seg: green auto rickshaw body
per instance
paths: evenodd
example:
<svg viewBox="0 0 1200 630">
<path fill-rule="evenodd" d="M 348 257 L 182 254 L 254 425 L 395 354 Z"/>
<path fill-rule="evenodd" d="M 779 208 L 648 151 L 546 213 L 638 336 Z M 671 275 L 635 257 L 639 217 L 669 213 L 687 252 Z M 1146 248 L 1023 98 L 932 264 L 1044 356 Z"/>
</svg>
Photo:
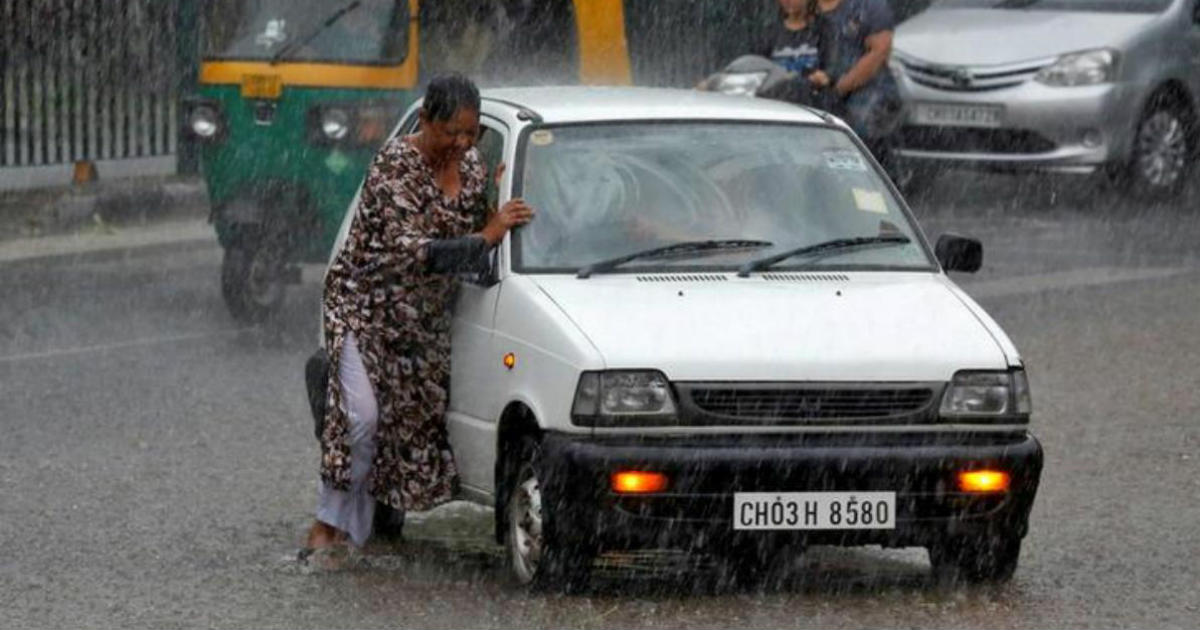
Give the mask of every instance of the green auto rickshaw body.
<svg viewBox="0 0 1200 630">
<path fill-rule="evenodd" d="M 328 142 L 317 138 L 311 117 L 323 107 L 335 106 L 350 112 L 364 105 L 387 110 L 386 129 L 390 128 L 415 97 L 412 90 L 342 89 L 285 85 L 278 100 L 244 99 L 237 85 L 204 85 L 198 92 L 198 101 L 215 104 L 224 122 L 224 136 L 202 144 L 200 150 L 202 169 L 210 195 L 213 222 L 222 247 L 228 249 L 244 228 L 278 222 L 288 231 L 289 258 L 292 262 L 325 263 L 344 215 L 382 139 L 369 142 Z M 273 107 L 271 121 L 256 120 L 256 111 Z"/>
</svg>

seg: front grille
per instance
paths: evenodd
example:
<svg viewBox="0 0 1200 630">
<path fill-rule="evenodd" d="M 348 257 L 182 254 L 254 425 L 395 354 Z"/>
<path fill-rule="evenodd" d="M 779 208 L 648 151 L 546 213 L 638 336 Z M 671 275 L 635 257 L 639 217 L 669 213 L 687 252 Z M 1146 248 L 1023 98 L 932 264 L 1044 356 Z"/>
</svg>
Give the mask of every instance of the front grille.
<svg viewBox="0 0 1200 630">
<path fill-rule="evenodd" d="M 977 92 L 995 90 L 1018 85 L 1031 79 L 1043 68 L 1053 63 L 1054 59 L 1049 59 L 1005 65 L 981 66 L 940 65 L 899 56 L 895 56 L 912 82 L 938 90 L 958 92 Z"/>
<path fill-rule="evenodd" d="M 838 422 L 915 422 L 928 420 L 932 413 L 932 403 L 935 397 L 935 387 L 929 385 L 853 386 L 819 385 L 789 386 L 713 385 L 679 386 L 686 410 L 692 411 L 701 423 L 760 424 L 826 424 Z"/>
<path fill-rule="evenodd" d="M 1035 132 L 1016 129 L 989 129 L 962 127 L 945 127 L 906 125 L 900 131 L 900 145 L 906 149 L 938 152 L 961 153 L 1032 154 L 1051 152 L 1058 147 L 1055 143 Z"/>
</svg>

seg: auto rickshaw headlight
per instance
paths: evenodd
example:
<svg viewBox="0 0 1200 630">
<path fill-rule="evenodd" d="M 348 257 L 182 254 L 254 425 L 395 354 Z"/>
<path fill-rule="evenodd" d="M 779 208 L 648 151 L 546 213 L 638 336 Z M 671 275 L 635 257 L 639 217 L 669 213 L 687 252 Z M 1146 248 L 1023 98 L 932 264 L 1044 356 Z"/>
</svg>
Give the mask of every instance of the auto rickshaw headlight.
<svg viewBox="0 0 1200 630">
<path fill-rule="evenodd" d="M 220 117 L 216 109 L 208 105 L 197 105 L 191 109 L 188 119 L 188 127 L 193 134 L 198 138 L 207 140 L 216 137 L 221 128 Z"/>
<path fill-rule="evenodd" d="M 350 116 L 345 110 L 336 108 L 323 109 L 321 116 L 321 130 L 327 139 L 334 141 L 338 141 L 344 139 L 349 133 L 351 122 Z"/>
</svg>

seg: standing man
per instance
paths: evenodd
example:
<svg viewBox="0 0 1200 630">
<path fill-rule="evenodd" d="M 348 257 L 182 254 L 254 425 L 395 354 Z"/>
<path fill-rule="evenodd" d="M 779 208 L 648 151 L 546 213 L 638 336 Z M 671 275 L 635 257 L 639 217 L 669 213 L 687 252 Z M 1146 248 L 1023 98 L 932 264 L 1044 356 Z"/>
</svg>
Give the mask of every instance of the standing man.
<svg viewBox="0 0 1200 630">
<path fill-rule="evenodd" d="M 898 89 L 887 65 L 891 50 L 895 20 L 887 0 L 818 0 L 818 8 L 824 19 L 825 35 L 822 39 L 823 53 L 827 64 L 825 69 L 842 104 L 838 112 L 862 139 L 880 162 L 887 168 L 891 158 L 888 138 L 898 124 L 901 105 Z"/>
</svg>

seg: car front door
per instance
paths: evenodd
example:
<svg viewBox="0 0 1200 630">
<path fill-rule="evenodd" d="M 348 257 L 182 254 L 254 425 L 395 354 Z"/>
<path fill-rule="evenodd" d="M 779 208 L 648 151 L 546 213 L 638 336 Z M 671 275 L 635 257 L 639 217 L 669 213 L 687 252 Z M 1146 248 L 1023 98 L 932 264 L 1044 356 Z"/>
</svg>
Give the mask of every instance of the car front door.
<svg viewBox="0 0 1200 630">
<path fill-rule="evenodd" d="M 451 443 L 459 469 L 464 493 L 475 500 L 486 500 L 492 486 L 496 421 L 494 406 L 501 372 L 505 369 L 500 356 L 494 356 L 493 345 L 494 315 L 501 285 L 493 272 L 462 277 L 455 309 L 452 332 L 451 388 L 447 422 Z M 501 161 L 508 136 L 507 130 L 501 122 L 484 115 L 481 119 L 481 133 L 477 146 L 489 171 L 488 200 L 493 206 L 499 197 L 494 183 L 490 179 Z M 493 271 L 497 259 L 493 250 Z"/>
</svg>

